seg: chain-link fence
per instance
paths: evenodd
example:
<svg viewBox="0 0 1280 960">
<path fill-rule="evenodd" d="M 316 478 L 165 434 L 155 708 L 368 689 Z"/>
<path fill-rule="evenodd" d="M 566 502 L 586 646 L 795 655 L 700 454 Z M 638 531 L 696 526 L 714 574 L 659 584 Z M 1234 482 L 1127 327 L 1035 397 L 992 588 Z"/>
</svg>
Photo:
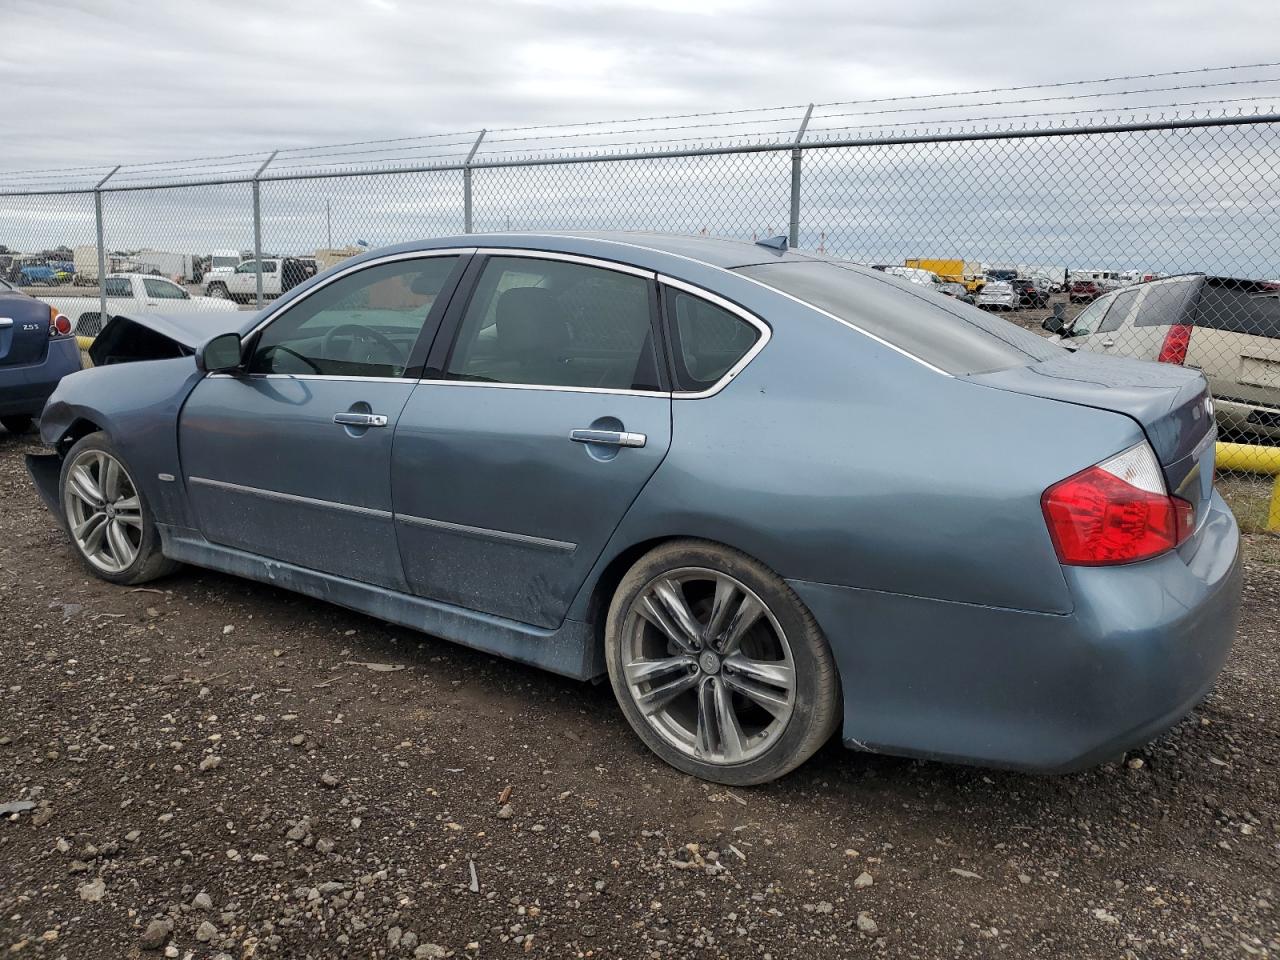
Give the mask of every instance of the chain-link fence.
<svg viewBox="0 0 1280 960">
<path fill-rule="evenodd" d="M 942 133 L 878 132 L 872 136 L 847 127 L 810 128 L 812 105 L 800 115 L 768 119 L 777 128 L 760 142 L 686 146 L 667 132 L 663 150 L 646 141 L 589 142 L 590 131 L 531 136 L 474 133 L 417 139 L 409 147 L 353 144 L 97 170 L 0 175 L 0 278 L 56 305 L 89 337 L 118 305 L 168 310 L 255 309 L 316 273 L 372 247 L 423 237 L 486 231 L 647 230 L 747 239 L 783 234 L 796 246 L 879 266 L 1080 349 L 1199 367 L 1212 385 L 1220 428 L 1219 483 L 1247 529 L 1280 528 L 1280 496 L 1271 498 L 1280 463 L 1280 115 L 1262 114 Z M 113 277 L 149 277 L 145 288 L 111 282 Z"/>
</svg>

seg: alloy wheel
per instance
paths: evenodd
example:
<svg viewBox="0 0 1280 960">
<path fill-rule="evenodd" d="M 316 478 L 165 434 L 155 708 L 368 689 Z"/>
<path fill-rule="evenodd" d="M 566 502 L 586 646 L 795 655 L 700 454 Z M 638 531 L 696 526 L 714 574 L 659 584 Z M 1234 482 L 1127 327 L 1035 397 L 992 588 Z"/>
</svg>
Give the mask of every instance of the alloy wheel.
<svg viewBox="0 0 1280 960">
<path fill-rule="evenodd" d="M 129 568 L 136 559 L 141 545 L 143 530 L 140 498 L 128 473 L 118 460 L 101 450 L 87 449 L 78 455 L 68 469 L 63 499 L 69 530 L 78 547 L 91 565 L 107 573 L 117 574 Z"/>
<path fill-rule="evenodd" d="M 623 625 L 622 671 L 630 696 L 652 729 L 676 749 L 702 762 L 724 765 L 744 763 L 767 751 L 783 733 L 794 711 L 797 685 L 794 660 L 788 640 L 776 617 L 754 591 L 732 576 L 712 569 L 688 567 L 665 572 L 647 583 L 633 601 Z"/>
</svg>

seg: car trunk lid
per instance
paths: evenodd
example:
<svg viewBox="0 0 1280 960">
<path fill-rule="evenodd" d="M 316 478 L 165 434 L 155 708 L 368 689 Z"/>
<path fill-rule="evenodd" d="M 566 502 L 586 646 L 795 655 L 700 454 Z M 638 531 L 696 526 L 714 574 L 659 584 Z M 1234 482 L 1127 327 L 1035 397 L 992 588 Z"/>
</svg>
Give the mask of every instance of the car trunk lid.
<svg viewBox="0 0 1280 960">
<path fill-rule="evenodd" d="M 39 363 L 44 357 L 48 347 L 50 311 L 48 305 L 23 295 L 0 295 L 0 366 L 18 366 Z"/>
<path fill-rule="evenodd" d="M 1206 518 L 1213 485 L 1216 430 L 1207 382 L 1199 372 L 1181 367 L 1079 351 L 1040 363 L 970 376 L 971 381 L 999 389 L 1121 413 L 1139 423 L 1163 470 L 1169 492 L 1194 504 L 1199 518 Z"/>
</svg>

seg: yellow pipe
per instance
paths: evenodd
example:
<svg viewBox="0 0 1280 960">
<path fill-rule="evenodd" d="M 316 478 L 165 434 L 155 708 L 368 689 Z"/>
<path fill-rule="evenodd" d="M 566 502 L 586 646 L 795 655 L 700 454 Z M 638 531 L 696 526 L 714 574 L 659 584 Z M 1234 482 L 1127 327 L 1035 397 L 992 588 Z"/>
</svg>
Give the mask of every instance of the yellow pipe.
<svg viewBox="0 0 1280 960">
<path fill-rule="evenodd" d="M 1216 443 L 1215 459 L 1217 468 L 1276 475 L 1268 514 L 1267 531 L 1273 533 L 1280 534 L 1280 447 L 1265 447 L 1254 445 L 1234 443 Z"/>
<path fill-rule="evenodd" d="M 77 342 L 80 349 L 86 351 L 91 347 L 95 338 L 82 336 L 77 336 Z"/>
</svg>

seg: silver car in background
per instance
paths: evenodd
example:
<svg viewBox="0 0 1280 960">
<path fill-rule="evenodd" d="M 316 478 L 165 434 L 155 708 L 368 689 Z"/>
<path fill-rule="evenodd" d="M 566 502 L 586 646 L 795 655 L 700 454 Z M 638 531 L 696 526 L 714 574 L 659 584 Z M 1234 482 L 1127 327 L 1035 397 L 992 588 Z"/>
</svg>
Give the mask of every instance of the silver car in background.
<svg viewBox="0 0 1280 960">
<path fill-rule="evenodd" d="M 984 285 L 976 297 L 976 305 L 980 308 L 990 310 L 1013 310 L 1018 308 L 1020 304 L 1020 297 L 1011 284 L 1005 281 L 991 281 Z"/>
</svg>

